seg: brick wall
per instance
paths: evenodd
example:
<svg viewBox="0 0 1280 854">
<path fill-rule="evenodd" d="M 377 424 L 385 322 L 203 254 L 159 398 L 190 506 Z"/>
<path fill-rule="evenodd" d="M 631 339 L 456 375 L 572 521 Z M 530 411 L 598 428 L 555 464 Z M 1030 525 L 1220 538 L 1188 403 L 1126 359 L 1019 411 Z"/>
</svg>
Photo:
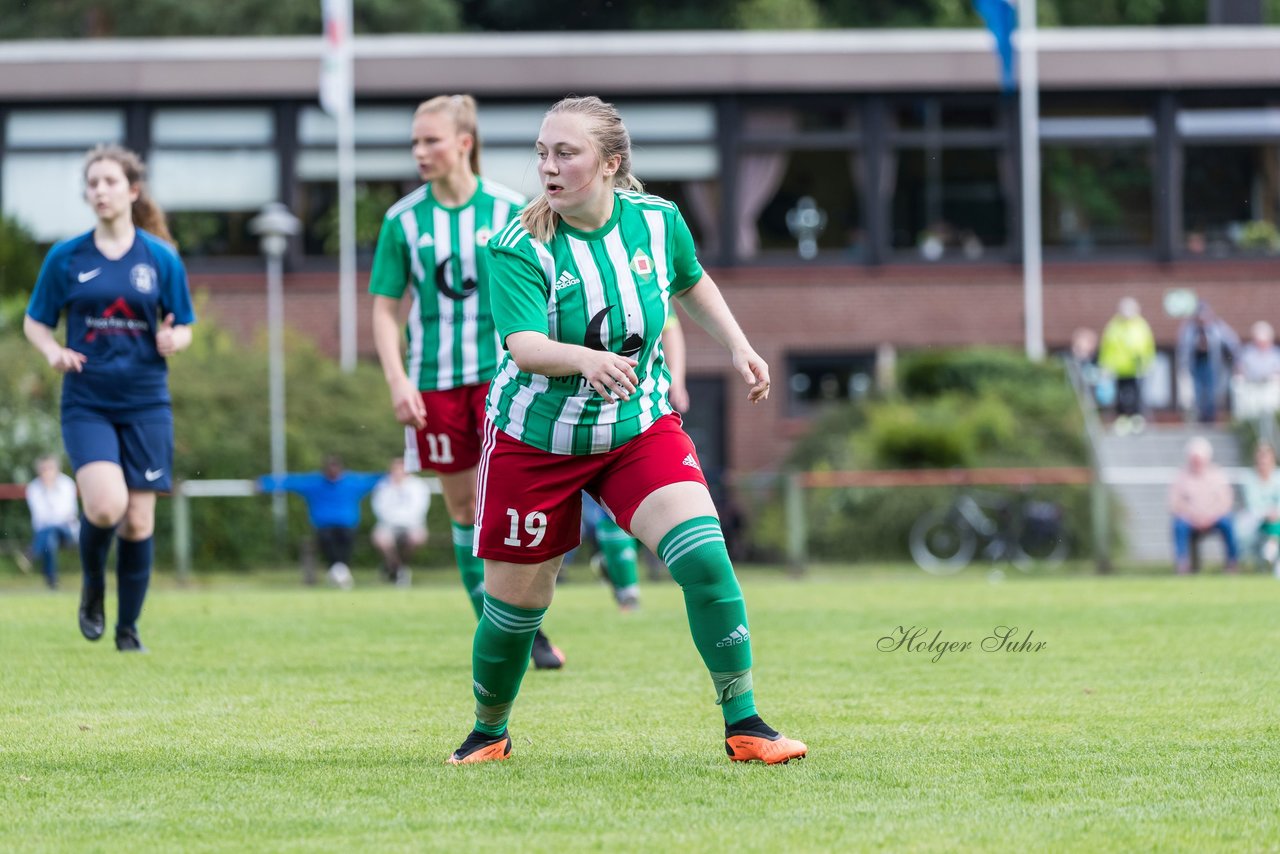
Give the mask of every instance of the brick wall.
<svg viewBox="0 0 1280 854">
<path fill-rule="evenodd" d="M 787 354 L 867 351 L 887 342 L 901 349 L 982 344 L 1022 347 L 1023 336 L 1021 272 L 1015 266 L 991 266 L 956 268 L 907 267 L 876 271 L 863 268 L 758 268 L 712 271 L 729 303 L 756 348 L 774 369 L 774 400 L 753 407 L 745 401 L 745 384 L 730 370 L 726 354 L 699 328 L 686 322 L 691 374 L 725 376 L 728 389 L 728 467 L 739 472 L 774 469 L 782 462 L 791 441 L 807 427 L 803 419 L 787 417 L 785 369 Z M 1199 264 L 1059 264 L 1046 267 L 1044 295 L 1045 339 L 1050 350 L 1067 347 L 1073 330 L 1083 325 L 1100 331 L 1123 295 L 1137 297 L 1161 346 L 1172 346 L 1178 322 L 1163 313 L 1162 298 L 1170 288 L 1192 288 L 1243 336 L 1253 321 L 1264 318 L 1280 329 L 1280 262 L 1243 261 Z M 324 350 L 336 355 L 338 348 L 337 275 L 308 273 L 286 276 L 286 324 L 316 340 Z M 261 333 L 265 320 L 265 283 L 260 275 L 192 275 L 193 286 L 208 293 L 207 311 L 247 341 Z M 369 321 L 371 306 L 363 276 L 359 283 L 359 351 L 363 357 L 374 358 Z"/>
</svg>

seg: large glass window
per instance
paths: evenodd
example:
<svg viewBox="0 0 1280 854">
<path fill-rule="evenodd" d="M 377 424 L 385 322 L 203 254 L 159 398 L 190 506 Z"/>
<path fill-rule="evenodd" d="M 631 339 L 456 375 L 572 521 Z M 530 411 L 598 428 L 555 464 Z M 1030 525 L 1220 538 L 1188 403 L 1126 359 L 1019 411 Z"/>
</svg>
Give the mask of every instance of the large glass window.
<svg viewBox="0 0 1280 854">
<path fill-rule="evenodd" d="M 373 250 L 386 210 L 419 183 L 411 151 L 413 104 L 357 106 L 354 117 L 356 194 L 356 241 L 358 253 L 367 257 Z M 305 254 L 337 256 L 340 248 L 337 197 L 337 127 L 334 119 L 317 107 L 305 107 L 299 112 L 298 127 L 300 148 L 296 164 L 297 194 L 294 209 L 303 223 L 302 246 Z M 482 146 L 482 161 L 487 153 Z"/>
<path fill-rule="evenodd" d="M 149 160 L 152 192 L 168 215 L 171 230 L 185 257 L 232 255 L 237 257 L 257 254 L 258 239 L 249 232 L 248 223 L 265 203 L 278 199 L 279 161 L 274 146 L 274 115 L 269 107 L 202 109 L 157 109 L 151 116 L 152 151 Z"/>
<path fill-rule="evenodd" d="M 1182 198 L 1183 250 L 1190 256 L 1275 253 L 1280 251 L 1280 107 L 1183 109 L 1177 115 L 1177 129 L 1184 146 Z"/>
<path fill-rule="evenodd" d="M 774 153 L 774 157 L 785 158 L 785 169 L 772 196 L 765 204 L 756 223 L 761 251 L 805 255 L 801 244 L 805 228 L 813 230 L 814 249 L 844 252 L 856 258 L 862 246 L 860 199 L 854 174 L 857 167 L 855 154 L 843 149 L 797 150 L 786 154 Z M 811 218 L 807 224 L 801 219 L 806 213 Z"/>
<path fill-rule="evenodd" d="M 876 354 L 871 351 L 849 353 L 827 354 L 790 354 L 787 359 L 788 383 L 788 413 L 793 416 L 810 416 L 826 406 L 844 402 L 861 400 L 873 391 L 875 383 Z"/>
<path fill-rule="evenodd" d="M 678 203 L 704 255 L 716 232 L 719 160 L 715 142 L 715 115 L 710 103 L 692 102 L 667 103 L 639 102 L 618 104 L 633 141 L 633 169 L 650 191 Z M 420 183 L 411 152 L 412 119 L 416 104 L 356 107 L 357 245 L 364 253 L 373 250 L 386 208 Z M 337 254 L 336 126 L 319 108 L 306 107 L 299 114 L 298 196 L 295 207 L 304 224 L 303 249 L 309 255 Z M 531 198 L 540 191 L 534 145 L 546 108 L 545 104 L 479 104 L 480 174 Z"/>
<path fill-rule="evenodd" d="M 858 153 L 859 133 L 857 113 L 846 104 L 817 103 L 794 107 L 762 107 L 746 111 L 743 119 L 742 146 L 737 165 L 734 251 L 740 260 L 767 255 L 815 258 L 820 255 L 858 257 L 864 248 L 861 196 L 862 171 Z"/>
<path fill-rule="evenodd" d="M 914 248 L 923 260 L 962 259 L 981 260 L 991 248 L 1003 248 L 1008 242 L 1006 200 L 1000 173 L 1000 152 L 993 149 L 954 149 L 905 149 L 898 152 L 892 212 L 892 246 L 897 250 Z"/>
<path fill-rule="evenodd" d="M 19 221 L 41 242 L 52 242 L 84 231 L 93 226 L 94 217 L 83 196 L 83 166 L 85 152 L 96 144 L 122 142 L 124 134 L 124 111 L 104 109 L 65 110 L 16 109 L 9 112 L 5 124 L 6 149 L 0 183 L 3 188 L 2 213 Z"/>
<path fill-rule="evenodd" d="M 1088 101 L 1047 102 L 1040 118 L 1043 241 L 1047 249 L 1081 257 L 1127 249 L 1151 250 L 1156 239 L 1153 188 L 1155 124 L 1150 108 L 1126 99 L 1095 98 Z"/>
<path fill-rule="evenodd" d="M 997 104 L 987 100 L 918 97 L 891 100 L 889 110 L 889 147 L 881 170 L 890 205 L 889 247 L 901 257 L 928 261 L 984 259 L 993 251 L 1002 253 L 1008 243 L 1008 200 L 1017 188 L 1007 159 L 1001 156 L 1007 138 Z"/>
<path fill-rule="evenodd" d="M 1153 246 L 1154 228 L 1152 197 L 1152 152 L 1149 146 L 1115 146 L 1081 147 L 1045 144 L 1042 149 L 1042 229 L 1045 246 L 1070 250 L 1073 254 L 1088 255 L 1110 248 L 1140 247 L 1147 248 Z"/>
<path fill-rule="evenodd" d="M 679 207 L 692 233 L 700 255 L 706 260 L 718 255 L 720 244 L 719 234 L 720 160 L 716 144 L 717 124 L 713 106 L 708 102 L 621 102 L 617 106 L 632 139 L 634 174 L 644 182 L 646 191 L 671 200 Z"/>
</svg>

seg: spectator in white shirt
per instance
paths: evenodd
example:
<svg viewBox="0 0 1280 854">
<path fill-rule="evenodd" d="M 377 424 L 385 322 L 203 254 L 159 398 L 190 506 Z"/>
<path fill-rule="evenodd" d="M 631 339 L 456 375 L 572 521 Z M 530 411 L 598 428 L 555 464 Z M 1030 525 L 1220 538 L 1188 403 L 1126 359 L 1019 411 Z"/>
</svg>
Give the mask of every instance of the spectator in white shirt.
<svg viewBox="0 0 1280 854">
<path fill-rule="evenodd" d="M 72 478 L 61 472 L 58 457 L 48 454 L 35 461 L 37 477 L 26 486 L 26 499 L 30 509 L 32 526 L 34 534 L 33 553 L 40 560 L 43 574 L 50 589 L 56 589 L 58 585 L 57 556 L 59 549 L 78 542 L 80 524 L 76 485 Z"/>
<path fill-rule="evenodd" d="M 426 522 L 431 496 L 428 484 L 420 478 L 406 474 L 403 459 L 395 458 L 390 463 L 387 476 L 374 488 L 371 501 L 376 523 L 371 535 L 372 543 L 383 556 L 384 577 L 398 586 L 408 586 L 411 578 L 407 563 L 414 550 L 426 544 L 428 537 Z"/>
</svg>

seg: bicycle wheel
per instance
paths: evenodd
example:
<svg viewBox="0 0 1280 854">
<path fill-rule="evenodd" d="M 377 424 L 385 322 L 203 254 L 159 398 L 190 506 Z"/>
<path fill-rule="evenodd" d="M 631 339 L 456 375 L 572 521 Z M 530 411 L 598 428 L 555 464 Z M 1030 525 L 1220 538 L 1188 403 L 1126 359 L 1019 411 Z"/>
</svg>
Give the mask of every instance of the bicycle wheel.
<svg viewBox="0 0 1280 854">
<path fill-rule="evenodd" d="M 913 524 L 909 537 L 909 548 L 914 561 L 924 571 L 937 575 L 951 575 L 961 570 L 971 561 L 977 545 L 977 538 L 972 528 L 948 510 L 937 509 L 925 513 Z"/>
<path fill-rule="evenodd" d="M 1033 502 L 1025 513 L 1022 528 L 1014 545 L 1011 556 L 1013 564 L 1021 571 L 1030 571 L 1033 567 L 1056 568 L 1066 559 L 1069 547 L 1061 520 L 1061 508 L 1046 502 Z"/>
</svg>

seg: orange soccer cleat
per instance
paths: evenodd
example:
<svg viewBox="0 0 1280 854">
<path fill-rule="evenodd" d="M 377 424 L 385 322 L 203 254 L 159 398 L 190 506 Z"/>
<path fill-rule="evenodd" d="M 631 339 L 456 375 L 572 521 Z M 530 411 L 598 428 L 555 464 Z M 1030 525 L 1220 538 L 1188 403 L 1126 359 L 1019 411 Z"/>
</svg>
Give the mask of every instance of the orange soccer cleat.
<svg viewBox="0 0 1280 854">
<path fill-rule="evenodd" d="M 807 753 L 807 747 L 803 742 L 785 737 L 768 726 L 756 715 L 726 727 L 725 747 L 730 760 L 741 762 L 756 760 L 769 764 L 784 764 L 793 759 L 803 759 Z"/>
<path fill-rule="evenodd" d="M 512 740 L 505 730 L 502 734 L 496 736 L 473 730 L 459 748 L 446 760 L 448 764 L 456 765 L 505 760 L 512 754 Z"/>
</svg>

